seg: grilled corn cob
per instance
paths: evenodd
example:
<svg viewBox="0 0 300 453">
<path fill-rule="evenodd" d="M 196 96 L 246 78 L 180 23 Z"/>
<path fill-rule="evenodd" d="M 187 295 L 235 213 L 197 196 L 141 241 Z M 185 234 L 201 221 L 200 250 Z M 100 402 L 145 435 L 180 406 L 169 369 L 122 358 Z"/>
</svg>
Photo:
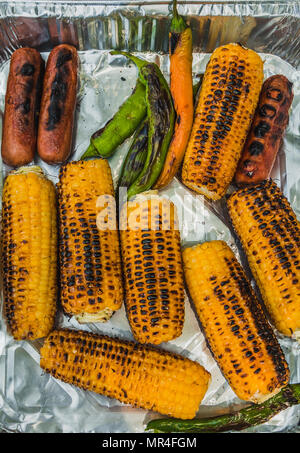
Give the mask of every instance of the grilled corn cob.
<svg viewBox="0 0 300 453">
<path fill-rule="evenodd" d="M 185 273 L 187 284 L 209 346 L 225 377 L 238 397 L 246 401 L 261 402 L 279 392 L 282 387 L 288 383 L 289 371 L 279 344 L 259 304 L 242 268 L 226 243 L 222 241 L 213 241 L 185 249 L 183 255 Z"/>
<path fill-rule="evenodd" d="M 245 48 L 238 44 L 227 44 L 216 49 L 212 55 L 206 69 L 195 114 L 194 123 L 183 163 L 182 178 L 184 184 L 190 188 L 212 200 L 220 199 L 224 195 L 234 175 L 241 153 L 258 101 L 263 79 L 263 63 L 260 57 L 253 51 Z"/>
<path fill-rule="evenodd" d="M 60 236 L 61 292 L 62 305 L 66 313 L 74 315 L 79 322 L 106 322 L 114 312 L 121 307 L 123 295 L 118 231 L 116 224 L 116 218 L 114 192 L 110 168 L 108 162 L 102 158 L 95 160 L 71 162 L 61 167 L 58 187 L 59 201 Z"/>
<path fill-rule="evenodd" d="M 50 334 L 41 350 L 41 358 L 40 365 L 45 371 L 66 382 L 119 400 L 124 403 L 184 419 L 194 418 L 199 405 L 205 394 L 210 380 L 210 374 L 199 364 L 176 354 L 129 342 L 81 331 L 57 330 Z"/>
<path fill-rule="evenodd" d="M 2 237 L 2 246 L 4 302 L 4 309 L 10 331 L 16 340 L 41 338 L 47 335 L 53 328 L 56 310 L 57 282 L 57 239 L 56 200 L 55 187 L 44 175 L 39 166 L 21 167 L 21 168 L 9 174 L 5 181 L 3 192 L 2 215 L 3 226 Z"/>
<path fill-rule="evenodd" d="M 164 198 L 157 196 L 155 191 L 150 191 L 145 195 L 137 196 L 133 201 L 126 204 L 121 213 L 121 243 L 125 277 L 126 299 L 126 309 L 131 328 L 135 339 L 141 343 L 159 344 L 164 341 L 172 340 L 181 334 L 184 321 L 184 288 L 182 264 L 180 246 L 180 234 L 174 205 Z"/>
<path fill-rule="evenodd" d="M 289 203 L 275 183 L 271 180 L 267 180 L 252 187 L 238 190 L 228 200 L 229 213 L 235 230 L 241 241 L 247 256 L 250 267 L 272 321 L 277 329 L 285 335 L 300 339 L 300 234 L 299 223 Z"/>
</svg>

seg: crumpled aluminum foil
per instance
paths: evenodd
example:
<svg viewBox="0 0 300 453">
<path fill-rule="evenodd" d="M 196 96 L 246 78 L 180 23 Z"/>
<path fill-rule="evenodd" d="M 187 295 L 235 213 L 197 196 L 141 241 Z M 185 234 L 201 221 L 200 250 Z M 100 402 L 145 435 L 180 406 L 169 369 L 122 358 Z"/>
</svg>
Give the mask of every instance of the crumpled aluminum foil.
<svg viewBox="0 0 300 453">
<path fill-rule="evenodd" d="M 65 384 L 44 373 L 39 366 L 39 351 L 43 340 L 15 342 L 7 332 L 4 319 L 0 317 L 0 426 L 3 430 L 25 432 L 99 432 L 104 433 L 125 432 L 143 432 L 147 422 L 158 414 L 126 406 L 115 400 Z M 110 118 L 135 86 L 137 71 L 134 65 L 123 57 L 110 55 L 108 49 L 118 47 L 116 29 L 112 28 L 114 17 L 124 17 L 131 12 L 147 21 L 146 11 L 156 24 L 148 49 L 135 47 L 141 45 L 136 41 L 132 42 L 127 28 L 128 40 L 124 48 L 142 52 L 137 55 L 159 64 L 167 79 L 169 75 L 169 57 L 162 53 L 161 40 L 167 39 L 166 18 L 168 6 L 153 2 L 111 2 L 109 8 L 100 4 L 89 6 L 89 2 L 64 5 L 60 3 L 27 2 L 26 10 L 42 24 L 46 16 L 53 15 L 66 22 L 75 17 L 76 31 L 72 36 L 78 36 L 78 30 L 92 42 L 95 37 L 105 33 L 98 24 L 96 36 L 94 27 L 89 28 L 88 17 L 94 25 L 96 16 L 111 26 L 106 29 L 111 42 L 104 51 L 99 40 L 90 51 L 79 38 L 80 74 L 72 160 L 78 159 L 88 145 L 90 135 Z M 300 72 L 292 65 L 300 50 L 295 43 L 294 49 L 285 49 L 288 57 L 284 59 L 269 53 L 263 54 L 265 78 L 278 73 L 286 75 L 294 84 L 294 99 L 283 147 L 279 154 L 272 173 L 273 177 L 289 199 L 296 213 L 300 218 L 300 181 L 299 177 L 300 159 L 299 149 L 300 115 Z M 188 206 L 186 195 L 192 193 L 176 179 L 160 193 L 170 198 L 176 204 L 181 222 L 181 237 L 183 246 L 207 240 L 222 239 L 230 245 L 249 273 L 243 253 L 238 248 L 232 235 L 223 201 L 212 204 L 194 195 Z M 201 363 L 212 375 L 211 384 L 199 409 L 199 416 L 211 416 L 241 408 L 246 404 L 238 399 L 225 380 L 207 347 L 197 319 L 186 297 L 186 315 L 183 333 L 178 339 L 161 345 L 164 349 L 177 352 Z M 236 13 L 229 19 L 240 25 L 239 31 L 245 43 L 254 39 L 252 33 L 256 26 L 257 19 L 252 16 L 242 17 L 241 12 L 246 14 L 251 11 L 250 7 L 236 2 L 227 6 L 198 1 L 197 5 L 189 3 L 180 11 L 192 16 L 196 9 L 210 13 L 209 19 L 212 23 L 216 15 Z M 106 324 L 79 325 L 75 319 L 58 314 L 57 325 L 61 327 L 76 328 L 117 336 L 124 339 L 133 339 L 123 306 Z M 296 431 L 300 416 L 298 406 L 287 409 L 265 424 L 246 430 L 252 432 L 279 432 Z M 300 345 L 278 333 L 278 337 L 291 370 L 291 382 L 300 382 Z M 211 50 L 224 42 L 217 33 L 213 30 L 206 44 L 205 52 L 194 52 L 193 71 L 195 77 L 204 71 Z M 128 139 L 109 161 L 116 184 L 122 163 L 130 144 Z M 4 58 L 0 70 L 0 126 L 1 130 L 9 60 Z M 256 11 L 266 19 L 264 25 L 270 20 L 269 27 L 273 24 L 273 17 L 283 12 L 284 5 L 269 6 L 262 2 Z M 11 2 L 4 7 L 0 4 L 2 16 L 10 15 L 10 20 L 20 25 L 18 14 L 21 2 Z M 48 165 L 36 159 L 53 182 L 57 183 L 58 167 Z M 221 22 L 212 26 L 226 35 L 223 18 Z M 18 45 L 10 37 L 7 49 L 8 54 Z M 3 177 L 11 169 L 3 165 Z M 137 33 L 142 35 L 145 31 L 143 23 Z M 288 14 L 295 13 L 290 2 Z M 275 27 L 274 41 L 280 29 Z M 32 34 L 34 41 L 37 37 L 33 29 Z M 41 54 L 46 60 L 46 52 Z"/>
</svg>

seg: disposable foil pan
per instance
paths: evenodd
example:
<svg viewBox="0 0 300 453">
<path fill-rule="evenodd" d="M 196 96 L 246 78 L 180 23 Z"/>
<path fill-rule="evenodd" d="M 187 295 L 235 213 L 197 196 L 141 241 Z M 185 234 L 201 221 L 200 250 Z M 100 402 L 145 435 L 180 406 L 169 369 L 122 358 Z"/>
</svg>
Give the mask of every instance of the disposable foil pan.
<svg viewBox="0 0 300 453">
<path fill-rule="evenodd" d="M 88 145 L 90 135 L 111 117 L 134 87 L 137 75 L 136 68 L 123 57 L 110 56 L 109 49 L 127 49 L 159 64 L 167 79 L 169 78 L 168 39 L 170 3 L 163 1 L 84 2 L 78 1 L 26 2 L 0 2 L 0 129 L 2 125 L 5 91 L 11 53 L 20 46 L 36 47 L 46 59 L 51 48 L 64 41 L 78 46 L 80 59 L 80 76 L 72 159 L 78 159 Z M 204 71 L 210 54 L 217 46 L 231 42 L 239 42 L 259 52 L 264 60 L 265 77 L 278 73 L 286 75 L 294 84 L 294 98 L 283 146 L 273 169 L 272 176 L 288 198 L 299 218 L 300 214 L 300 12 L 298 1 L 263 2 L 200 2 L 179 3 L 179 12 L 185 16 L 192 26 L 194 48 L 193 71 L 195 77 Z M 3 430 L 25 432 L 143 432 L 147 421 L 160 415 L 124 405 L 112 399 L 79 389 L 61 382 L 42 372 L 39 366 L 39 350 L 43 341 L 14 341 L 7 331 L 2 316 L 0 322 L 0 426 Z M 248 271 L 247 263 L 232 234 L 223 201 L 213 204 L 204 201 L 202 197 L 186 198 L 190 192 L 176 179 L 162 193 L 174 201 L 181 216 L 181 237 L 183 246 L 206 240 L 223 239 L 231 246 Z M 246 404 L 238 399 L 225 380 L 208 349 L 194 313 L 186 298 L 186 317 L 182 335 L 176 340 L 160 345 L 164 349 L 177 352 L 201 363 L 212 374 L 212 382 L 199 409 L 199 416 L 209 416 L 231 411 L 242 407 Z M 117 336 L 124 339 L 132 339 L 124 307 L 105 324 L 89 324 L 82 327 L 73 318 L 69 319 L 59 312 L 57 325 Z M 300 416 L 299 406 L 287 409 L 265 424 L 248 430 L 254 432 L 281 432 L 296 431 Z M 300 382 L 300 349 L 297 343 L 276 333 L 291 369 L 291 382 Z M 130 144 L 128 139 L 110 160 L 114 180 L 116 184 L 124 156 Z M 49 177 L 56 183 L 59 168 L 47 165 L 37 160 Z M 11 169 L 3 164 L 2 177 Z"/>
</svg>

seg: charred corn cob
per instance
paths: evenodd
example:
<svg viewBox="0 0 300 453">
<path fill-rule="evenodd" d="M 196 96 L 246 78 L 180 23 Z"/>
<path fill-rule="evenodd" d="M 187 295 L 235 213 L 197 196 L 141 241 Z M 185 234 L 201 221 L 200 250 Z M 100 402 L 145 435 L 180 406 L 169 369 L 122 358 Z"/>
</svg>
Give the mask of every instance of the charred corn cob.
<svg viewBox="0 0 300 453">
<path fill-rule="evenodd" d="M 238 44 L 227 44 L 216 49 L 212 55 L 206 69 L 195 114 L 193 126 L 186 152 L 183 165 L 182 176 L 183 183 L 190 188 L 212 200 L 220 199 L 224 195 L 234 175 L 241 153 L 258 101 L 263 81 L 263 63 L 260 57 L 253 51 L 245 48 Z"/>
<path fill-rule="evenodd" d="M 275 183 L 271 180 L 267 180 L 252 187 L 238 190 L 228 200 L 229 213 L 235 230 L 241 241 L 247 256 L 250 267 L 272 321 L 277 329 L 285 335 L 300 338 L 300 234 L 299 223 L 289 203 Z"/>
<path fill-rule="evenodd" d="M 2 215 L 3 226 L 2 237 L 3 282 L 4 294 L 4 309 L 10 331 L 16 340 L 41 338 L 47 335 L 53 328 L 56 310 L 57 282 L 57 239 L 56 200 L 55 187 L 45 176 L 40 168 L 35 166 L 21 168 L 9 174 L 5 181 L 3 192 Z"/>
<path fill-rule="evenodd" d="M 184 321 L 184 288 L 182 264 L 180 246 L 180 234 L 174 205 L 164 198 L 157 196 L 155 191 L 150 191 L 145 195 L 137 196 L 132 202 L 128 202 L 122 210 L 121 217 L 121 243 L 125 277 L 126 299 L 126 309 L 131 328 L 135 339 L 141 343 L 148 343 L 157 344 L 174 339 L 181 334 Z"/>
<path fill-rule="evenodd" d="M 118 231 L 116 224 L 116 215 L 113 184 L 109 165 L 107 161 L 103 159 L 84 161 L 73 161 L 61 167 L 58 187 L 59 201 L 60 236 L 61 292 L 62 305 L 66 313 L 74 315 L 79 322 L 103 322 L 108 320 L 114 312 L 121 307 L 123 295 Z"/>
<path fill-rule="evenodd" d="M 289 370 L 279 344 L 266 318 L 247 278 L 242 268 L 229 247 L 222 241 L 213 241 L 185 249 L 183 253 L 184 268 L 188 288 L 206 337 L 209 346 L 225 377 L 238 397 L 246 401 L 261 402 L 279 392 L 282 387 L 288 383 L 289 377 Z"/>
<path fill-rule="evenodd" d="M 50 334 L 41 350 L 41 358 L 40 365 L 45 371 L 66 382 L 119 400 L 124 403 L 184 419 L 189 419 L 194 417 L 205 394 L 210 380 L 210 374 L 199 364 L 179 355 L 134 343 L 80 331 L 57 330 Z"/>
</svg>

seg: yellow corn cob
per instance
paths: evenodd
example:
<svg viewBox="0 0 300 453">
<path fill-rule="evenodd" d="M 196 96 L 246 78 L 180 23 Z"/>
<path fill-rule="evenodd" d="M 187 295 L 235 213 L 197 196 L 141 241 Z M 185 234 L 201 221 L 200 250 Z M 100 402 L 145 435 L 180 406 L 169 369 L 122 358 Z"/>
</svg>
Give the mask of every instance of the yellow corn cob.
<svg viewBox="0 0 300 453">
<path fill-rule="evenodd" d="M 279 344 L 259 304 L 242 268 L 229 247 L 222 241 L 213 241 L 185 249 L 183 253 L 184 268 L 187 284 L 209 346 L 225 377 L 238 397 L 246 401 L 260 402 L 279 392 L 282 387 L 288 383 L 289 377 L 289 370 Z"/>
<path fill-rule="evenodd" d="M 116 215 L 113 184 L 109 165 L 107 161 L 103 159 L 71 162 L 61 167 L 58 187 L 59 199 L 60 239 L 61 289 L 61 295 L 62 305 L 66 313 L 75 315 L 79 322 L 103 322 L 108 320 L 114 312 L 119 309 L 122 303 L 123 295 L 118 231 L 116 224 Z"/>
<path fill-rule="evenodd" d="M 57 282 L 57 239 L 56 200 L 55 187 L 44 175 L 41 169 L 36 166 L 23 167 L 9 174 L 5 181 L 3 192 L 2 215 L 3 224 L 2 241 L 2 246 L 4 301 L 4 310 L 11 333 L 16 340 L 41 338 L 47 335 L 53 328 L 56 310 Z"/>
<path fill-rule="evenodd" d="M 216 49 L 213 53 L 207 66 L 201 88 L 199 99 L 195 111 L 193 127 L 184 159 L 182 174 L 183 183 L 190 188 L 212 200 L 216 200 L 224 196 L 230 183 L 233 178 L 258 101 L 263 81 L 263 63 L 260 57 L 253 51 L 245 48 L 238 44 L 227 44 Z"/>
<path fill-rule="evenodd" d="M 182 264 L 180 246 L 180 234 L 174 205 L 164 198 L 156 196 L 155 191 L 151 191 L 135 198 L 134 201 L 128 202 L 122 210 L 121 217 L 121 242 L 125 276 L 126 298 L 126 306 L 127 314 L 134 337 L 138 342 L 157 344 L 174 339 L 181 334 L 184 321 L 184 288 Z"/>
<path fill-rule="evenodd" d="M 150 347 L 116 339 L 80 331 L 57 330 L 50 334 L 41 350 L 41 358 L 40 365 L 45 371 L 66 382 L 119 400 L 124 403 L 176 417 L 186 419 L 194 417 L 205 394 L 210 380 L 210 374 L 199 364 L 177 354 L 170 353 Z"/>
<path fill-rule="evenodd" d="M 300 338 L 300 232 L 299 223 L 287 200 L 272 180 L 268 180 L 254 186 L 238 190 L 228 199 L 228 206 L 230 215 L 234 228 L 240 239 L 247 256 L 250 267 L 272 321 L 277 329 L 285 335 Z"/>
</svg>

